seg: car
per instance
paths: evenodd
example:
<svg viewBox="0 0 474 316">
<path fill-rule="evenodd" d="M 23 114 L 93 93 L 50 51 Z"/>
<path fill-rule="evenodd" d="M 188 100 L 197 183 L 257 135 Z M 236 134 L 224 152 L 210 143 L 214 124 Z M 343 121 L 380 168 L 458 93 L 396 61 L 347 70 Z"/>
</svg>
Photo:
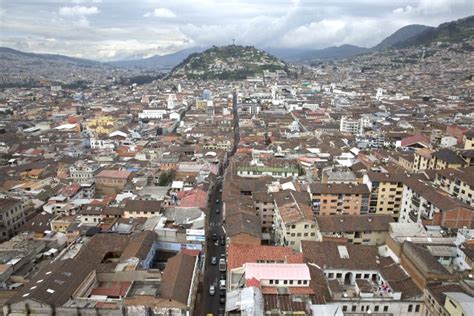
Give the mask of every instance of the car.
<svg viewBox="0 0 474 316">
<path fill-rule="evenodd" d="M 224 297 L 225 299 L 226 295 L 226 291 L 224 290 L 220 290 L 220 294 L 219 292 L 220 297 Z"/>
<path fill-rule="evenodd" d="M 219 308 L 218 312 L 218 316 L 224 316 L 225 314 L 225 312 L 223 308 Z"/>
<path fill-rule="evenodd" d="M 218 198 L 216 201 L 216 204 L 219 204 L 220 202 L 220 200 Z"/>
<path fill-rule="evenodd" d="M 221 189 L 220 188 L 219 193 L 222 193 L 224 191 Z"/>
<path fill-rule="evenodd" d="M 224 297 L 220 297 L 220 304 L 225 304 L 226 298 Z"/>
<path fill-rule="evenodd" d="M 212 296 L 214 296 L 216 291 L 215 285 L 213 284 L 212 283 L 209 287 L 209 294 Z"/>
<path fill-rule="evenodd" d="M 219 259 L 219 271 L 224 272 L 226 271 L 226 260 L 224 258 L 220 258 L 222 259 Z"/>
<path fill-rule="evenodd" d="M 213 241 L 217 241 L 218 239 L 217 233 L 213 232 L 215 233 L 212 233 L 212 239 Z"/>
<path fill-rule="evenodd" d="M 218 208 L 216 208 L 215 213 L 218 214 L 220 213 L 220 209 Z"/>
<path fill-rule="evenodd" d="M 224 280 L 220 280 L 219 283 L 219 289 L 221 290 L 225 290 L 226 288 L 226 281 Z"/>
<path fill-rule="evenodd" d="M 220 280 L 226 280 L 226 276 L 225 273 L 221 273 L 220 276 Z"/>
<path fill-rule="evenodd" d="M 217 259 L 214 255 L 211 259 L 211 263 L 212 265 L 216 265 L 217 263 Z"/>
<path fill-rule="evenodd" d="M 225 246 L 226 245 L 226 241 L 224 236 L 220 236 L 220 242 L 221 246 Z"/>
</svg>

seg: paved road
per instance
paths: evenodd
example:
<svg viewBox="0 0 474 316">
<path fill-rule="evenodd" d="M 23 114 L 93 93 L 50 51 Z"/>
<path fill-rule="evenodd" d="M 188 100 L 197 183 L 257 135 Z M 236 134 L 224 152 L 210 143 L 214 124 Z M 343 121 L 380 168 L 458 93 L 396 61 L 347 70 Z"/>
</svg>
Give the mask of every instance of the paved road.
<svg viewBox="0 0 474 316">
<path fill-rule="evenodd" d="M 213 315 L 218 315 L 219 308 L 224 308 L 224 305 L 220 303 L 219 299 L 220 295 L 219 287 L 220 273 L 218 264 L 214 265 L 210 263 L 213 256 L 219 261 L 221 254 L 225 254 L 225 246 L 221 245 L 219 240 L 216 242 L 212 240 L 213 233 L 216 233 L 219 238 L 224 235 L 224 232 L 222 224 L 221 199 L 221 195 L 220 191 L 222 187 L 222 182 L 219 182 L 217 186 L 215 195 L 211 201 L 211 205 L 209 219 L 209 229 L 208 233 L 209 239 L 207 243 L 208 245 L 203 286 L 201 301 L 197 304 L 201 304 L 205 307 L 203 315 L 209 313 L 213 313 Z M 215 284 L 216 288 L 216 292 L 212 297 L 209 293 L 209 288 L 211 284 Z M 219 210 L 218 214 L 215 210 Z"/>
<path fill-rule="evenodd" d="M 226 250 L 225 245 L 221 245 L 220 240 L 221 236 L 226 237 L 223 226 L 222 201 L 221 195 L 222 185 L 222 180 L 219 180 L 216 186 L 213 197 L 211 198 L 210 207 L 207 248 L 207 253 L 205 265 L 204 277 L 200 299 L 196 304 L 196 314 L 204 316 L 210 313 L 217 316 L 220 308 L 224 309 L 225 305 L 220 302 L 219 280 L 221 279 L 221 274 L 225 277 L 225 272 L 220 272 L 218 264 L 214 265 L 211 263 L 212 257 L 216 257 L 217 263 L 222 255 L 226 255 Z M 229 155 L 228 159 L 234 154 L 240 139 L 239 122 L 237 107 L 237 94 L 235 91 L 233 95 L 234 133 L 234 146 Z M 209 288 L 212 283 L 216 286 L 216 292 L 213 296 L 209 294 Z M 217 233 L 217 242 L 212 240 L 213 233 Z M 225 297 L 225 289 L 224 294 Z"/>
</svg>

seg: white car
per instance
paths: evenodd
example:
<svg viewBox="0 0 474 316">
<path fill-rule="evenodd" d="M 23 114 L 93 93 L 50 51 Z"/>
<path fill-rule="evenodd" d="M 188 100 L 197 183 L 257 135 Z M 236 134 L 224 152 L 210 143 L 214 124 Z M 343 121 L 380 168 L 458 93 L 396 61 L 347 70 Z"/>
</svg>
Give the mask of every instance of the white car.
<svg viewBox="0 0 474 316">
<path fill-rule="evenodd" d="M 212 283 L 209 287 L 209 293 L 211 296 L 215 295 L 215 291 L 216 291 L 214 283 L 213 285 Z"/>
</svg>

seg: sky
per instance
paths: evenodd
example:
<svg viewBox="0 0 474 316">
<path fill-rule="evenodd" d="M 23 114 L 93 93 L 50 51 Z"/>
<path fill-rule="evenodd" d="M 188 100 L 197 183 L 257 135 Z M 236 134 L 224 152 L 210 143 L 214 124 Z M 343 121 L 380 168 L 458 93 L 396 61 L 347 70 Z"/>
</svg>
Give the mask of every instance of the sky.
<svg viewBox="0 0 474 316">
<path fill-rule="evenodd" d="M 345 44 L 371 47 L 401 27 L 411 24 L 421 24 L 433 26 L 474 14 L 474 1 L 470 0 L 255 0 L 40 0 L 0 0 L 0 45 L 29 52 L 52 53 L 104 61 L 146 57 L 171 53 L 188 47 L 232 44 L 233 38 L 236 44 L 251 45 L 261 48 L 303 48 L 316 49 Z"/>
</svg>

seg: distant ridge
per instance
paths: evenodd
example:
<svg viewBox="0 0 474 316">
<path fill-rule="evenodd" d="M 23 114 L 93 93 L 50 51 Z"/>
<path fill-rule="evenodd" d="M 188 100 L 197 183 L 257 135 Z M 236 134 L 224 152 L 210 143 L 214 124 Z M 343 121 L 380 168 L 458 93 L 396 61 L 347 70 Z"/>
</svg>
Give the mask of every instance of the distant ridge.
<svg viewBox="0 0 474 316">
<path fill-rule="evenodd" d="M 418 35 L 427 30 L 434 29 L 434 27 L 424 26 L 426 25 L 418 25 L 414 24 L 412 25 L 408 25 L 401 28 L 386 38 L 378 44 L 371 49 L 374 50 L 380 50 L 388 48 L 392 48 L 399 44 L 408 40 Z"/>
<path fill-rule="evenodd" d="M 107 63 L 117 67 L 126 68 L 148 68 L 169 69 L 173 68 L 191 54 L 195 53 L 199 53 L 205 50 L 207 47 L 191 47 L 178 51 L 174 53 L 163 55 L 154 55 L 154 56 L 142 59 L 125 60 L 110 62 Z"/>
<path fill-rule="evenodd" d="M 9 56 L 19 56 L 27 58 L 41 59 L 46 61 L 61 62 L 71 63 L 75 64 L 92 65 L 99 65 L 103 63 L 97 61 L 79 58 L 71 57 L 63 55 L 57 54 L 49 54 L 33 53 L 25 52 L 6 47 L 0 47 L 0 57 L 4 58 Z"/>
<path fill-rule="evenodd" d="M 458 20 L 441 24 L 435 28 L 430 28 L 422 32 L 421 33 L 406 40 L 395 44 L 393 48 L 404 48 L 412 46 L 429 45 L 436 42 L 459 42 L 474 37 L 474 16 L 470 16 Z"/>
</svg>

